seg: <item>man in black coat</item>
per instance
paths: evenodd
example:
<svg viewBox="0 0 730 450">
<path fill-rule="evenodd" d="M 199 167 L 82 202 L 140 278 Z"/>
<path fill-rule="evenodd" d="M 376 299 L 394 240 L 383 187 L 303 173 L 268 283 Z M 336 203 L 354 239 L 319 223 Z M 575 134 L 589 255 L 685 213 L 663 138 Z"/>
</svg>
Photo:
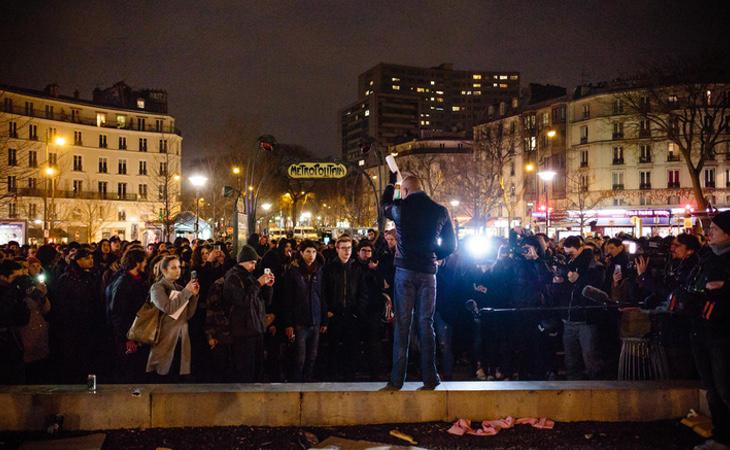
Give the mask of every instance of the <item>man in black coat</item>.
<svg viewBox="0 0 730 450">
<path fill-rule="evenodd" d="M 147 358 L 150 349 L 138 343 L 127 338 L 127 334 L 132 325 L 138 311 L 145 302 L 149 294 L 150 287 L 144 272 L 147 263 L 145 250 L 140 249 L 133 249 L 126 252 L 122 258 L 120 270 L 110 284 L 106 291 L 107 313 L 112 332 L 115 351 L 115 376 L 120 383 L 131 383 L 144 381 Z"/>
<path fill-rule="evenodd" d="M 390 381 L 386 389 L 401 389 L 405 381 L 411 328 L 415 316 L 421 351 L 421 372 L 425 389 L 434 389 L 440 382 L 435 363 L 435 334 L 433 324 L 436 294 L 436 260 L 447 258 L 456 248 L 456 239 L 452 223 L 447 208 L 433 201 L 422 189 L 420 180 L 413 176 L 407 176 L 401 183 L 400 192 L 402 199 L 394 198 L 396 174 L 391 173 L 391 182 L 384 191 L 382 201 L 386 217 L 395 223 L 397 239 L 395 260 L 394 301 L 395 317 L 392 372 Z"/>
<path fill-rule="evenodd" d="M 23 347 L 18 328 L 28 324 L 30 317 L 30 311 L 25 301 L 25 289 L 19 282 L 23 274 L 23 269 L 20 264 L 12 260 L 5 260 L 0 265 L 0 384 L 22 384 L 25 380 L 25 370 L 23 362 Z"/>
<path fill-rule="evenodd" d="M 94 262 L 92 254 L 87 249 L 80 249 L 71 256 L 71 261 L 64 273 L 58 278 L 53 295 L 54 303 L 51 312 L 51 348 L 57 350 L 54 358 L 59 370 L 59 374 L 63 383 L 75 384 L 85 382 L 87 375 L 95 372 L 95 362 L 98 356 L 95 351 L 99 343 L 103 341 L 102 336 L 104 321 L 104 308 L 99 296 L 98 280 L 93 274 Z"/>
<path fill-rule="evenodd" d="M 266 307 L 261 290 L 264 285 L 272 286 L 274 282 L 274 274 L 264 274 L 257 278 L 253 275 L 258 258 L 257 250 L 248 244 L 241 249 L 237 258 L 238 264 L 230 269 L 226 274 L 223 289 L 223 306 L 230 311 L 230 333 L 232 337 L 231 354 L 234 370 L 236 374 L 237 381 L 247 383 L 262 381 L 264 356 L 264 350 L 263 337 L 266 327 L 265 319 Z"/>
<path fill-rule="evenodd" d="M 353 241 L 349 236 L 343 235 L 338 238 L 335 245 L 338 257 L 325 265 L 322 274 L 322 298 L 328 309 L 328 326 L 327 330 L 328 358 L 328 373 L 334 379 L 344 379 L 352 382 L 359 357 L 360 326 L 359 321 L 364 315 L 367 304 L 367 297 L 362 285 L 362 274 L 357 265 L 356 261 L 351 258 L 353 247 Z"/>
</svg>

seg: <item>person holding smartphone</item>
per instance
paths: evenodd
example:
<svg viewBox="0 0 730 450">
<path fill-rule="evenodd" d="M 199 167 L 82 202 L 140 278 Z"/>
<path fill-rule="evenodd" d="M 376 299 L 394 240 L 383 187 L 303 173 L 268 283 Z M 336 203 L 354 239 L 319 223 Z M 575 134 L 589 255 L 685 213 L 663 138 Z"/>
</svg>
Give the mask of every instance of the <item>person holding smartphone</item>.
<svg viewBox="0 0 730 450">
<path fill-rule="evenodd" d="M 266 330 L 266 322 L 265 318 L 266 310 L 262 292 L 264 286 L 272 287 L 276 279 L 271 272 L 265 273 L 257 278 L 254 274 L 258 259 L 257 250 L 248 244 L 241 248 L 237 257 L 238 264 L 226 272 L 223 288 L 222 303 L 224 310 L 230 311 L 229 322 L 231 339 L 230 356 L 235 378 L 237 382 L 249 383 L 262 381 L 264 357 L 264 348 L 263 337 Z M 208 341 L 212 349 L 217 344 L 213 338 Z"/>
</svg>

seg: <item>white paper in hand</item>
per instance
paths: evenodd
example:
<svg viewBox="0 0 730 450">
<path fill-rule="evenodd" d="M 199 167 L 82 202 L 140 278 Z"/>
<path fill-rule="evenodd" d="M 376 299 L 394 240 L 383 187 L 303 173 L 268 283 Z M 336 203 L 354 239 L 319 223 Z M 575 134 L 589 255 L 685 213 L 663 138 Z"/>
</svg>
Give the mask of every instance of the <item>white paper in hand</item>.
<svg viewBox="0 0 730 450">
<path fill-rule="evenodd" d="M 186 308 L 190 300 L 186 300 L 176 311 L 171 314 L 168 315 L 175 320 L 178 320 L 181 315 Z M 170 300 L 174 300 L 181 295 L 181 291 L 172 291 L 170 294 Z"/>
</svg>

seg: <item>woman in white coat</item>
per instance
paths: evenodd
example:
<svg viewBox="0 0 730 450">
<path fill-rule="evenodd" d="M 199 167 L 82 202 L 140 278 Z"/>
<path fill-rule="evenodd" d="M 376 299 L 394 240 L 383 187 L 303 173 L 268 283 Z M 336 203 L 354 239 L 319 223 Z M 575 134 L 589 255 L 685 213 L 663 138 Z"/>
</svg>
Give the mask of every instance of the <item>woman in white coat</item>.
<svg viewBox="0 0 730 450">
<path fill-rule="evenodd" d="M 150 287 L 150 298 L 155 307 L 159 309 L 163 315 L 160 326 L 158 342 L 151 347 L 146 369 L 148 373 L 155 372 L 157 376 L 152 375 L 155 382 L 173 382 L 178 380 L 179 376 L 190 375 L 191 357 L 190 337 L 188 331 L 188 321 L 196 311 L 200 286 L 197 280 L 191 280 L 184 288 L 176 283 L 181 274 L 180 259 L 176 256 L 166 256 L 159 262 L 160 276 L 157 282 Z"/>
</svg>

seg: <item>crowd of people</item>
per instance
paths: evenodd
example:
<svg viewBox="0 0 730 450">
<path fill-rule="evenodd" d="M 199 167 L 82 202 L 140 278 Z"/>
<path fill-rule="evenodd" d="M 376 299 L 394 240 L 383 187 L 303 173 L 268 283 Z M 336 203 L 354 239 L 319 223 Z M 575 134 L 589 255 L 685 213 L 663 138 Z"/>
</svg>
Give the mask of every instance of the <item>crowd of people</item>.
<svg viewBox="0 0 730 450">
<path fill-rule="evenodd" d="M 345 234 L 329 244 L 253 236 L 234 258 L 225 242 L 177 240 L 173 243 L 143 245 L 114 238 L 93 244 L 26 246 L 10 243 L 0 250 L 3 383 L 81 383 L 92 372 L 103 380 L 128 383 L 178 381 L 235 382 L 385 379 L 391 360 L 396 235 L 393 229 L 380 236 L 372 229 L 367 238 L 357 240 Z M 539 235 L 513 235 L 510 240 L 470 241 L 438 264 L 434 325 L 440 377 L 485 380 L 616 378 L 622 315 L 638 308 L 668 312 L 653 327 L 667 354 L 671 378 L 694 378 L 704 364 L 691 365 L 693 336 L 728 339 L 728 311 L 723 301 L 705 299 L 716 293 L 702 285 L 724 270 L 710 244 L 692 234 L 638 240 L 568 237 L 558 242 Z M 149 301 L 162 312 L 157 342 L 145 346 L 126 337 L 139 309 Z M 583 290 L 587 285 L 602 290 L 620 308 L 602 307 Z M 470 244 L 494 247 L 496 254 L 472 255 Z M 418 354 L 420 341 L 415 325 L 410 331 L 410 351 Z M 181 317 L 173 314 L 185 304 Z"/>
<path fill-rule="evenodd" d="M 730 211 L 714 215 L 705 235 L 687 233 L 660 238 L 570 236 L 558 240 L 519 229 L 511 230 L 508 239 L 468 237 L 458 245 L 448 212 L 421 192 L 418 180 L 406 178 L 399 193 L 389 184 L 383 196 L 384 215 L 395 223 L 395 229 L 356 238 L 345 234 L 328 243 L 253 235 L 234 256 L 230 243 L 178 238 L 173 242 L 143 244 L 114 237 L 91 244 L 46 244 L 38 247 L 11 242 L 0 248 L 0 384 L 83 383 L 93 373 L 104 383 L 228 382 L 389 381 L 384 389 L 400 389 L 408 374 L 422 378 L 426 389 L 434 389 L 442 379 L 483 380 L 617 379 L 622 337 L 644 338 L 650 353 L 661 349 L 664 367 L 658 376 L 681 379 L 699 378 L 708 392 L 708 402 L 717 427 L 730 422 L 730 298 Z M 152 311 L 154 318 L 141 331 L 143 310 Z"/>
</svg>

